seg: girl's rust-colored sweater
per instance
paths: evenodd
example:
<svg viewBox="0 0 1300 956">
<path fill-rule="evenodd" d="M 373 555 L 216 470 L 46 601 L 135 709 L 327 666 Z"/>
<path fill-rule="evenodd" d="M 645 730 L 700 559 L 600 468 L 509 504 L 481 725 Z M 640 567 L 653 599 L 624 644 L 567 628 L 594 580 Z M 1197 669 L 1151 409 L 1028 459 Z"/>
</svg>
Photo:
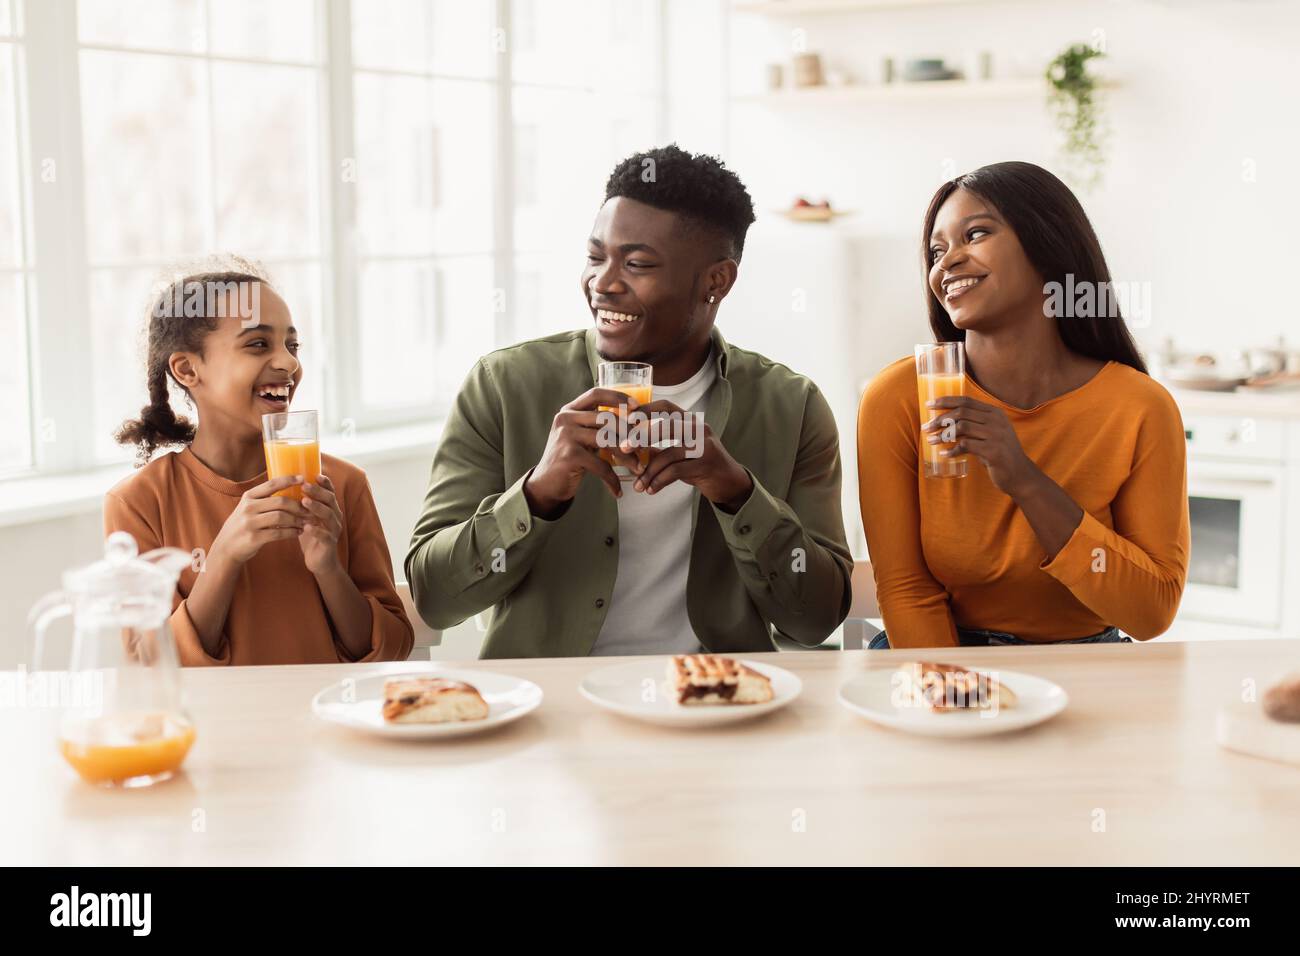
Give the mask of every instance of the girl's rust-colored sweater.
<svg viewBox="0 0 1300 956">
<path fill-rule="evenodd" d="M 1185 435 L 1178 408 L 1166 390 L 1147 375 L 1118 362 L 1109 362 L 1085 385 L 1027 410 L 1000 401 L 967 376 L 965 394 L 1005 411 L 1027 456 L 1078 503 L 1085 513 L 1067 544 L 1049 560 L 1017 504 L 993 485 L 983 465 L 972 455 L 967 477 L 925 478 L 918 463 L 920 417 L 914 361 L 910 357 L 887 366 L 870 384 L 861 401 L 858 420 L 858 456 L 861 511 L 886 630 L 894 647 L 956 646 L 956 626 L 1007 632 L 1030 642 L 1086 637 L 1113 625 L 1140 641 L 1156 636 L 1171 626 L 1186 580 L 1190 536 L 1187 497 Z"/>
<path fill-rule="evenodd" d="M 187 449 L 160 456 L 106 493 L 104 513 L 105 533 L 124 529 L 136 538 L 141 552 L 167 545 L 196 554 L 195 562 L 180 577 L 170 624 L 183 665 L 299 664 L 354 661 L 335 634 L 314 576 L 306 567 L 297 539 L 269 542 L 240 569 L 217 656 L 206 654 L 186 607 L 186 599 L 194 585 L 207 552 L 244 492 L 267 480 L 265 473 L 243 482 L 228 481 L 207 467 Z M 343 460 L 324 455 L 321 469 L 333 483 L 345 524 L 338 542 L 340 561 L 372 609 L 371 651 L 361 661 L 405 660 L 413 646 L 413 632 L 395 588 L 391 559 L 365 472 Z"/>
</svg>

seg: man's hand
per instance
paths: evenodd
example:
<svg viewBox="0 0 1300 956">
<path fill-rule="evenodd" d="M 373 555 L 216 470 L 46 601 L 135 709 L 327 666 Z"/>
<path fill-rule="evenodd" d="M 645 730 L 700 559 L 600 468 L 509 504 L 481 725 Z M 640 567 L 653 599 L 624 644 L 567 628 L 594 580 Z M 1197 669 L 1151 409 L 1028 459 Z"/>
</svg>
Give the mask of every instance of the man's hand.
<svg viewBox="0 0 1300 956">
<path fill-rule="evenodd" d="M 610 465 L 598 456 L 599 406 L 637 408 L 637 403 L 630 395 L 610 389 L 592 388 L 563 407 L 555 416 L 542 457 L 525 482 L 523 490 L 531 512 L 540 518 L 553 518 L 562 512 L 573 498 L 585 474 L 595 474 L 616 498 L 622 495 L 619 479 Z M 637 465 L 635 455 L 624 454 L 615 447 L 606 449 L 619 465 Z"/>
<path fill-rule="evenodd" d="M 701 495 L 727 513 L 734 513 L 748 500 L 753 490 L 753 482 L 745 468 L 735 461 L 699 415 L 692 423 L 695 429 L 692 449 L 682 442 L 685 436 L 675 435 L 676 443 L 665 447 L 651 447 L 648 462 L 643 469 L 635 458 L 630 466 L 635 477 L 634 490 L 654 494 L 674 481 L 681 481 L 698 489 Z M 683 423 L 694 415 L 667 401 L 661 400 L 640 407 L 640 411 L 651 416 L 655 413 L 672 413 L 678 423 Z M 630 440 L 619 449 L 625 453 L 635 453 L 636 439 L 629 435 Z M 650 435 L 653 440 L 656 430 L 651 422 Z"/>
</svg>

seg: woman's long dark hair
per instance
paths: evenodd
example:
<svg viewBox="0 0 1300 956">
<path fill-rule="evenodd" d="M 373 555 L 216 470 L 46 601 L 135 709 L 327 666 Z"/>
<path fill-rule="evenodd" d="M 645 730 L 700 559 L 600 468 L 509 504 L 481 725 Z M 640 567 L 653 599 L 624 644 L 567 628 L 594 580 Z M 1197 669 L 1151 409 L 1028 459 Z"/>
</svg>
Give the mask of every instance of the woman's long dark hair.
<svg viewBox="0 0 1300 956">
<path fill-rule="evenodd" d="M 1097 235 L 1077 198 L 1063 182 L 1043 168 L 1027 162 L 1004 162 L 985 166 L 943 184 L 934 195 L 927 210 L 922 238 L 922 255 L 927 275 L 931 265 L 929 247 L 937 215 L 944 202 L 958 189 L 965 189 L 991 204 L 1015 232 L 1029 260 L 1045 284 L 1055 282 L 1066 288 L 1067 275 L 1072 275 L 1075 288 L 1091 282 L 1094 290 L 1111 289 L 1111 278 Z M 1088 317 L 1055 316 L 1058 331 L 1066 346 L 1075 352 L 1101 360 L 1114 360 L 1144 373 L 1148 372 L 1116 304 L 1103 315 Z M 937 341 L 963 341 L 966 333 L 956 327 L 926 281 L 929 322 Z"/>
</svg>

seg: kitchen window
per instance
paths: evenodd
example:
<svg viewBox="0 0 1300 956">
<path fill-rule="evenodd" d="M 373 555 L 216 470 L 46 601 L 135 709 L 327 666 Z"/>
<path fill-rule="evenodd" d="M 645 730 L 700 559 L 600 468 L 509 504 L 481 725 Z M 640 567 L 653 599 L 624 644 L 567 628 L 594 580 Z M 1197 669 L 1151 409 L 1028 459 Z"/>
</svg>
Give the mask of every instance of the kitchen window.
<svg viewBox="0 0 1300 956">
<path fill-rule="evenodd" d="M 116 0 L 82 0 L 76 5 L 88 308 L 86 337 L 94 356 L 87 406 L 95 460 L 110 461 L 131 455 L 111 438 L 116 427 L 143 405 L 142 328 L 151 287 L 163 269 L 214 250 L 245 253 L 265 265 L 292 310 L 306 372 L 296 405 L 319 408 L 323 373 L 320 310 L 323 250 L 320 209 L 320 57 L 316 4 L 309 0 L 275 3 L 183 2 L 145 3 Z"/>
<path fill-rule="evenodd" d="M 0 355 L 0 476 L 74 474 L 129 461 L 111 433 L 144 403 L 143 320 L 151 286 L 163 269 L 216 252 L 237 252 L 264 264 L 288 301 L 301 335 L 306 375 L 296 406 L 321 408 L 327 432 L 358 431 L 437 421 L 478 355 L 508 342 L 587 321 L 576 286 L 585 238 L 613 161 L 656 142 L 665 122 L 661 0 L 623 0 L 599 6 L 527 0 L 64 0 L 0 0 L 0 332 L 9 346 Z"/>
</svg>

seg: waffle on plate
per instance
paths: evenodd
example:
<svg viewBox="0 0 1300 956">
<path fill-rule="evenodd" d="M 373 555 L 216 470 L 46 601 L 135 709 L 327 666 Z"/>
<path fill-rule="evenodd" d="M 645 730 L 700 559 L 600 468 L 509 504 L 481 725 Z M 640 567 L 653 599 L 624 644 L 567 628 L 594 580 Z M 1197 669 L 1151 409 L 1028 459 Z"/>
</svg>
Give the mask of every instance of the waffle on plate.
<svg viewBox="0 0 1300 956">
<path fill-rule="evenodd" d="M 898 670 L 903 678 L 904 699 L 909 706 L 918 704 L 933 712 L 950 712 L 975 709 L 995 709 L 1015 706 L 1016 695 L 992 675 L 956 665 L 922 661 L 904 663 Z"/>
<path fill-rule="evenodd" d="M 745 704 L 765 703 L 773 699 L 773 692 L 770 680 L 764 675 L 729 658 L 712 654 L 676 655 L 668 661 L 668 680 L 678 704 L 688 706 Z"/>
</svg>

